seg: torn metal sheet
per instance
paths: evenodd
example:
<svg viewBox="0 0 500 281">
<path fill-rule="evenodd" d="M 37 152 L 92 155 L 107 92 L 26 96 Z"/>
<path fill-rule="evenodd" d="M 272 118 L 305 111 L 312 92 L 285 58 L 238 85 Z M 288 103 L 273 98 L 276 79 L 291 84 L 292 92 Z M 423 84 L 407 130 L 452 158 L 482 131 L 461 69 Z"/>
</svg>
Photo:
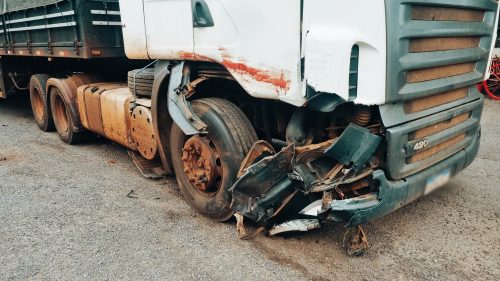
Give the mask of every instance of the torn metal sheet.
<svg viewBox="0 0 500 281">
<path fill-rule="evenodd" d="M 349 244 L 347 250 L 348 254 L 352 256 L 360 256 L 364 254 L 367 250 L 369 246 L 368 241 L 368 239 L 363 229 L 360 225 L 358 225 L 356 231 Z"/>
<path fill-rule="evenodd" d="M 243 176 L 242 175 L 229 191 L 233 196 L 231 207 L 234 211 L 238 212 L 258 222 L 263 222 L 274 214 L 276 210 L 288 196 L 294 192 L 295 188 L 293 187 L 294 183 L 288 176 L 291 171 L 291 164 L 295 154 L 295 149 L 294 145 L 290 145 L 274 155 L 266 157 L 253 165 L 249 166 Z"/>
<path fill-rule="evenodd" d="M 359 172 L 367 162 L 369 162 L 381 142 L 382 138 L 379 136 L 372 134 L 370 130 L 351 123 L 345 130 L 337 141 L 328 148 L 326 149 L 325 154 L 326 155 L 337 160 L 347 166 L 352 164 L 352 169 L 354 173 Z"/>
<path fill-rule="evenodd" d="M 266 157 L 276 154 L 273 147 L 268 143 L 264 141 L 257 141 L 252 147 L 243 161 L 237 175 L 239 179 L 239 177 L 243 176 L 246 171 L 247 168 L 253 164 L 261 160 Z"/>
<path fill-rule="evenodd" d="M 306 232 L 311 230 L 320 228 L 320 223 L 318 219 L 299 219 L 295 220 L 289 221 L 275 226 L 269 230 L 269 234 L 271 235 L 275 235 L 280 233 L 289 232 L 295 232 L 299 231 L 302 232 Z"/>
<path fill-rule="evenodd" d="M 328 212 L 327 219 L 337 222 L 341 222 L 350 221 L 351 218 L 357 211 L 367 209 L 378 205 L 381 201 L 378 197 L 378 193 L 370 193 L 368 194 L 348 199 L 340 200 L 332 200 L 326 204 L 324 204 L 323 200 L 318 200 L 313 202 L 303 209 L 300 214 L 311 216 L 319 216 Z"/>
<path fill-rule="evenodd" d="M 322 200 L 318 200 L 311 203 L 301 211 L 300 211 L 299 215 L 300 214 L 311 216 L 316 216 L 322 213 Z"/>
<path fill-rule="evenodd" d="M 323 220 L 328 219 L 336 221 L 349 221 L 356 210 L 366 208 L 377 205 L 380 201 L 375 193 L 364 195 L 370 186 L 374 167 L 367 165 L 372 158 L 382 139 L 373 134 L 367 129 L 351 124 L 344 131 L 340 137 L 316 144 L 296 148 L 294 144 L 290 144 L 275 155 L 272 146 L 263 141 L 256 142 L 240 167 L 239 178 L 230 190 L 233 196 L 231 207 L 234 211 L 260 224 L 265 228 L 275 227 L 271 229 L 277 233 L 297 229 L 307 229 L 302 226 L 281 224 L 279 223 L 307 219 Z M 320 195 L 323 191 L 323 199 L 318 200 Z"/>
<path fill-rule="evenodd" d="M 336 180 L 325 179 L 322 183 L 315 186 L 309 191 L 311 192 L 320 192 L 329 190 L 334 189 L 339 186 L 341 185 L 353 183 L 369 176 L 373 173 L 373 169 L 368 169 L 356 175 L 350 176 L 351 177 L 342 176 L 340 179 Z M 348 173 L 352 170 L 347 170 Z"/>
</svg>

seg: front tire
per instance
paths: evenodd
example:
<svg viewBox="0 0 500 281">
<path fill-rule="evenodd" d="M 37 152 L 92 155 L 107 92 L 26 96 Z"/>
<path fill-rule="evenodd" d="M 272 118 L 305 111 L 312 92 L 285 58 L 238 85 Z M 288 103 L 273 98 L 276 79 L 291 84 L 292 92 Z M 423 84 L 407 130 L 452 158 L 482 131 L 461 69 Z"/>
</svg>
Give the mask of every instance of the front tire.
<svg viewBox="0 0 500 281">
<path fill-rule="evenodd" d="M 171 131 L 171 155 L 174 169 L 179 187 L 187 203 L 202 214 L 220 221 L 226 221 L 232 217 L 233 212 L 230 208 L 232 198 L 228 191 L 235 182 L 240 165 L 249 150 L 257 140 L 257 136 L 250 122 L 244 114 L 237 106 L 226 100 L 211 98 L 193 101 L 191 105 L 194 111 L 207 125 L 208 135 L 186 136 L 178 126 L 174 124 Z"/>
</svg>

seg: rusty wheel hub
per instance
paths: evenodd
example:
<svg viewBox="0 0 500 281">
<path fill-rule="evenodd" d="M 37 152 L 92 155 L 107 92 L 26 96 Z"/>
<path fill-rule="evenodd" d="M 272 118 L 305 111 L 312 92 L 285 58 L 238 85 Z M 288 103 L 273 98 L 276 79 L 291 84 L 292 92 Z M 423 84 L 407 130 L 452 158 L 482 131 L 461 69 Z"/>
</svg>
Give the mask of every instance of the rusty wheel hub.
<svg viewBox="0 0 500 281">
<path fill-rule="evenodd" d="M 183 151 L 182 158 L 185 175 L 188 177 L 189 182 L 199 190 L 208 193 L 215 192 L 219 188 L 221 180 L 222 170 L 220 156 L 214 144 L 208 136 L 193 136 L 186 142 L 182 150 Z"/>
</svg>

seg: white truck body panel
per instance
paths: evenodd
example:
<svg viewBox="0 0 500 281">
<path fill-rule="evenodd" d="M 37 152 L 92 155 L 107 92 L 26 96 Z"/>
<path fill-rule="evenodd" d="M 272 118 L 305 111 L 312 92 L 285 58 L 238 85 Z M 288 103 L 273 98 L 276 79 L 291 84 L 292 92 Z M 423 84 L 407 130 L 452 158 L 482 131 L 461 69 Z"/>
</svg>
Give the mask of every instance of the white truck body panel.
<svg viewBox="0 0 500 281">
<path fill-rule="evenodd" d="M 500 49 L 496 48 L 495 49 L 495 45 L 497 40 L 497 30 L 495 29 L 492 36 L 493 37 L 492 44 L 490 50 L 489 58 L 486 72 L 483 80 L 487 80 L 490 78 L 491 72 L 491 67 L 492 61 L 494 57 L 500 57 Z M 498 27 L 499 20 L 500 6 L 499 4 L 497 11 L 496 18 L 495 27 Z"/>
<path fill-rule="evenodd" d="M 211 27 L 193 28 L 191 0 L 142 0 L 145 12 L 141 15 L 139 1 L 120 0 L 125 26 L 123 30 L 127 55 L 131 59 L 145 59 L 144 47 L 147 46 L 147 54 L 150 59 L 211 61 L 222 64 L 248 93 L 256 98 L 278 99 L 296 106 L 303 106 L 306 102 L 305 96 L 307 83 L 318 92 L 335 94 L 348 100 L 350 56 L 353 45 L 357 44 L 360 48 L 358 95 L 354 102 L 362 104 L 381 104 L 385 102 L 386 48 L 384 0 L 356 0 L 340 3 L 326 0 L 304 1 L 303 23 L 301 28 L 300 1 L 278 0 L 271 1 L 265 0 L 206 0 L 215 24 Z M 301 76 L 301 59 L 305 56 L 304 80 Z M 140 30 L 141 26 L 140 22 L 145 22 L 145 36 Z M 358 20 L 370 17 L 370 21 Z M 133 26 L 132 22 L 139 22 L 138 26 Z"/>
<path fill-rule="evenodd" d="M 144 0 L 144 8 L 146 32 L 148 56 L 152 59 L 178 59 L 180 53 L 192 53 L 194 45 L 193 36 L 193 25 L 191 7 L 191 0 Z"/>
<path fill-rule="evenodd" d="M 149 57 L 147 52 L 146 33 L 144 18 L 144 9 L 142 1 L 124 1 L 122 0 L 119 2 L 121 11 L 121 17 L 124 41 L 124 46 L 127 57 L 135 59 L 148 59 Z"/>
<path fill-rule="evenodd" d="M 349 76 L 351 51 L 354 44 L 359 46 L 358 94 L 355 103 L 370 105 L 385 103 L 386 83 L 386 33 L 385 0 L 353 0 L 340 2 L 327 0 L 316 0 L 314 1 L 305 1 L 304 12 L 304 31 L 305 79 L 310 86 L 319 92 L 336 94 L 345 100 L 349 100 Z"/>
<path fill-rule="evenodd" d="M 195 55 L 197 60 L 205 60 L 214 61 L 224 65 L 245 90 L 254 97 L 272 99 L 280 99 L 296 105 L 303 105 L 305 101 L 301 94 L 300 67 L 300 1 L 278 0 L 271 1 L 267 0 L 206 0 L 212 14 L 215 23 L 214 27 L 200 28 L 195 28 L 194 32 L 195 44 Z"/>
</svg>

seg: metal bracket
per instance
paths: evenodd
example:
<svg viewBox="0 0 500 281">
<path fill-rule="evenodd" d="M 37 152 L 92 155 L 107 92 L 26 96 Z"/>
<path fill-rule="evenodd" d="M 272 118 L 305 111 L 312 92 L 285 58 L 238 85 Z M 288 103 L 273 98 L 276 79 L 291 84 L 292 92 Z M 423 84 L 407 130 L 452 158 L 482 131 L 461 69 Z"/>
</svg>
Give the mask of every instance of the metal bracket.
<svg viewBox="0 0 500 281">
<path fill-rule="evenodd" d="M 170 80 L 168 90 L 168 96 L 169 100 L 168 105 L 168 109 L 171 116 L 175 123 L 180 127 L 184 134 L 189 135 L 194 135 L 206 132 L 207 125 L 194 113 L 184 94 L 185 85 L 183 85 L 183 73 L 185 62 L 181 62 L 174 66 L 171 71 Z"/>
</svg>

